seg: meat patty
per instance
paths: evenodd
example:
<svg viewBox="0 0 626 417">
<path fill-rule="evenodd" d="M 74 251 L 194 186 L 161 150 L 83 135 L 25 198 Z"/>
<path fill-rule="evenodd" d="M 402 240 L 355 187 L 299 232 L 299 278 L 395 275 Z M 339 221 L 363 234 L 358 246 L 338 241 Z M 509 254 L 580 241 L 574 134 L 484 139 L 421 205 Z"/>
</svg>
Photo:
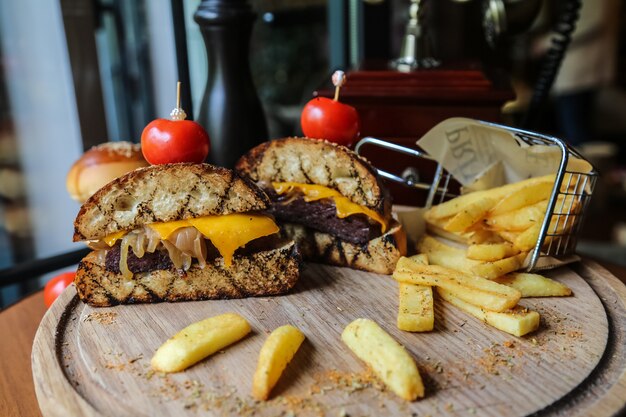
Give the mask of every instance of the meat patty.
<svg viewBox="0 0 626 417">
<path fill-rule="evenodd" d="M 143 257 L 139 258 L 134 254 L 133 250 L 129 247 L 127 259 L 127 264 L 130 271 L 134 273 L 149 272 L 156 270 L 165 270 L 175 268 L 166 249 L 159 249 L 152 253 L 145 252 Z M 257 252 L 270 250 L 285 245 L 287 241 L 276 234 L 268 236 L 260 237 L 250 242 L 243 247 L 239 248 L 235 251 L 235 256 L 247 256 Z M 107 251 L 105 259 L 105 269 L 115 273 L 121 273 L 119 266 L 121 254 L 121 244 L 119 242 Z M 221 255 L 208 239 L 206 242 L 207 254 L 206 262 L 210 262 Z M 192 262 L 197 263 L 195 257 Z"/>
<path fill-rule="evenodd" d="M 143 257 L 139 258 L 134 254 L 133 250 L 129 248 L 128 252 L 127 261 L 128 268 L 132 273 L 149 272 L 155 270 L 164 270 L 172 268 L 173 264 L 166 250 L 157 250 L 152 253 L 146 252 Z M 118 243 L 109 250 L 107 251 L 105 261 L 105 268 L 110 271 L 117 273 L 121 273 L 119 266 L 121 255 L 120 252 L 121 245 Z"/>
<path fill-rule="evenodd" d="M 335 236 L 345 241 L 356 244 L 364 244 L 381 235 L 381 229 L 379 223 L 373 224 L 368 217 L 362 214 L 351 215 L 345 218 L 337 218 L 335 203 L 330 199 L 324 199 L 308 202 L 307 203 L 301 195 L 284 198 L 275 194 L 270 196 L 273 201 L 270 211 L 279 222 L 285 222 L 301 224 L 315 230 Z"/>
</svg>

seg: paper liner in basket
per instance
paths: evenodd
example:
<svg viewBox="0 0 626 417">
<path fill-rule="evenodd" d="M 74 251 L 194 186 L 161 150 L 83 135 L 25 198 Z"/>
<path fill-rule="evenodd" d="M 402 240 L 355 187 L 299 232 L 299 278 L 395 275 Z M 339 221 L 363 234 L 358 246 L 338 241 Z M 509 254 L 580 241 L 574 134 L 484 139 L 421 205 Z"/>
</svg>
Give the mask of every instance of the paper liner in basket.
<svg viewBox="0 0 626 417">
<path fill-rule="evenodd" d="M 562 151 L 560 147 L 551 145 L 536 137 L 488 123 L 465 118 L 452 118 L 441 122 L 424 135 L 417 143 L 426 152 L 443 166 L 462 186 L 462 193 L 488 189 L 534 177 L 555 174 L 559 169 L 562 158 Z M 534 269 L 549 269 L 579 260 L 579 256 L 571 255 L 560 259 L 544 256 L 539 259 Z M 566 170 L 571 172 L 590 173 L 594 168 L 586 161 L 570 154 Z M 423 232 L 423 210 L 417 210 L 411 214 L 421 217 L 419 222 L 413 220 L 407 229 L 409 236 L 420 236 Z M 409 213 L 404 209 L 400 219 L 408 217 Z"/>
</svg>

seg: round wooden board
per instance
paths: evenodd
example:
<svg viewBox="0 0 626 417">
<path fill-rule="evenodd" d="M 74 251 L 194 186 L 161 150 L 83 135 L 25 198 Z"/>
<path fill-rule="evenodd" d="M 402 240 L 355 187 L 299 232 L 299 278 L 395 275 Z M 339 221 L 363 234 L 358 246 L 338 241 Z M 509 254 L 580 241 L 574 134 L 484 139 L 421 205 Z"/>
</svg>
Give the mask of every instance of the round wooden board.
<svg viewBox="0 0 626 417">
<path fill-rule="evenodd" d="M 546 273 L 573 288 L 573 297 L 524 299 L 522 304 L 542 314 L 541 330 L 520 339 L 496 330 L 436 298 L 436 328 L 430 333 L 407 333 L 396 329 L 397 285 L 390 277 L 313 264 L 307 265 L 294 292 L 282 297 L 122 306 L 94 309 L 80 302 L 71 286 L 44 316 L 33 345 L 33 372 L 39 405 L 45 417 L 74 415 L 95 416 L 295 415 L 365 416 L 380 415 L 469 415 L 484 416 L 569 415 L 612 415 L 623 408 L 626 390 L 625 371 L 626 288 L 614 277 L 595 264 L 580 264 Z M 426 397 L 411 404 L 397 398 L 369 376 L 361 362 L 341 343 L 340 333 L 347 324 L 358 317 L 372 318 L 407 348 L 415 358 L 426 386 Z M 153 374 L 148 363 L 155 350 L 169 337 L 188 324 L 224 312 L 240 312 L 250 323 L 254 331 L 248 337 L 179 374 Z M 249 395 L 259 350 L 268 332 L 288 322 L 300 328 L 308 337 L 265 404 L 256 402 Z"/>
</svg>

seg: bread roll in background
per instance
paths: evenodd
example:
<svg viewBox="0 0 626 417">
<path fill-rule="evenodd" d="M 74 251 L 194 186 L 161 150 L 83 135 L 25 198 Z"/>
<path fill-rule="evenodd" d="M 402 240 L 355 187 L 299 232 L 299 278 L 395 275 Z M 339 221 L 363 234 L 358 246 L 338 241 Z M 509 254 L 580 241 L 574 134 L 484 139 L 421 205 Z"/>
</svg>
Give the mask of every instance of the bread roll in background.
<svg viewBox="0 0 626 417">
<path fill-rule="evenodd" d="M 120 142 L 109 142 L 98 145 L 85 152 L 72 166 L 67 176 L 66 186 L 71 198 L 82 203 L 103 186 L 113 180 L 135 169 L 150 165 L 145 160 L 141 151 L 140 145 L 122 141 Z"/>
</svg>

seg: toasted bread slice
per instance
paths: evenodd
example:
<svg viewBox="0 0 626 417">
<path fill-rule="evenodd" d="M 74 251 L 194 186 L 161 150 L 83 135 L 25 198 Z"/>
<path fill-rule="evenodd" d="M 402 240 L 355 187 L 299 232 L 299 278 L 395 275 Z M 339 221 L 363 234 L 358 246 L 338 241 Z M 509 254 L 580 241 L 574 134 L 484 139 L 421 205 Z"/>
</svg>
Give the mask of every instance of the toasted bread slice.
<svg viewBox="0 0 626 417">
<path fill-rule="evenodd" d="M 388 218 L 391 212 L 391 203 L 381 179 L 374 168 L 366 160 L 347 148 L 326 141 L 303 138 L 284 138 L 266 142 L 254 148 L 241 158 L 236 165 L 237 172 L 249 178 L 263 188 L 271 187 L 270 182 L 293 182 L 322 185 L 336 190 L 355 203 L 369 208 Z"/>
<path fill-rule="evenodd" d="M 290 290 L 295 284 L 299 276 L 300 255 L 294 242 L 290 241 L 276 248 L 243 256 L 236 256 L 230 268 L 224 268 L 222 257 L 200 269 L 197 263 L 185 272 L 173 268 L 134 274 L 132 280 L 125 279 L 121 274 L 109 271 L 94 252 L 87 255 L 79 264 L 75 284 L 80 299 L 93 306 L 108 306 L 122 304 L 213 299 L 224 299 L 283 294 Z"/>
<path fill-rule="evenodd" d="M 296 241 L 304 260 L 348 267 L 388 275 L 393 273 L 397 262 L 400 257 L 406 255 L 407 248 L 406 235 L 401 225 L 394 220 L 390 225 L 389 230 L 381 236 L 368 242 L 367 245 L 360 245 L 347 242 L 329 234 L 316 231 L 298 224 L 288 223 L 282 225 L 283 236 Z"/>
<path fill-rule="evenodd" d="M 155 165 L 133 171 L 105 185 L 82 205 L 74 224 L 74 241 L 98 239 L 115 232 L 132 230 L 149 223 L 172 221 L 210 215 L 218 215 L 263 210 L 268 207 L 269 199 L 260 189 L 230 170 L 206 164 L 177 163 L 179 164 Z"/>
</svg>

